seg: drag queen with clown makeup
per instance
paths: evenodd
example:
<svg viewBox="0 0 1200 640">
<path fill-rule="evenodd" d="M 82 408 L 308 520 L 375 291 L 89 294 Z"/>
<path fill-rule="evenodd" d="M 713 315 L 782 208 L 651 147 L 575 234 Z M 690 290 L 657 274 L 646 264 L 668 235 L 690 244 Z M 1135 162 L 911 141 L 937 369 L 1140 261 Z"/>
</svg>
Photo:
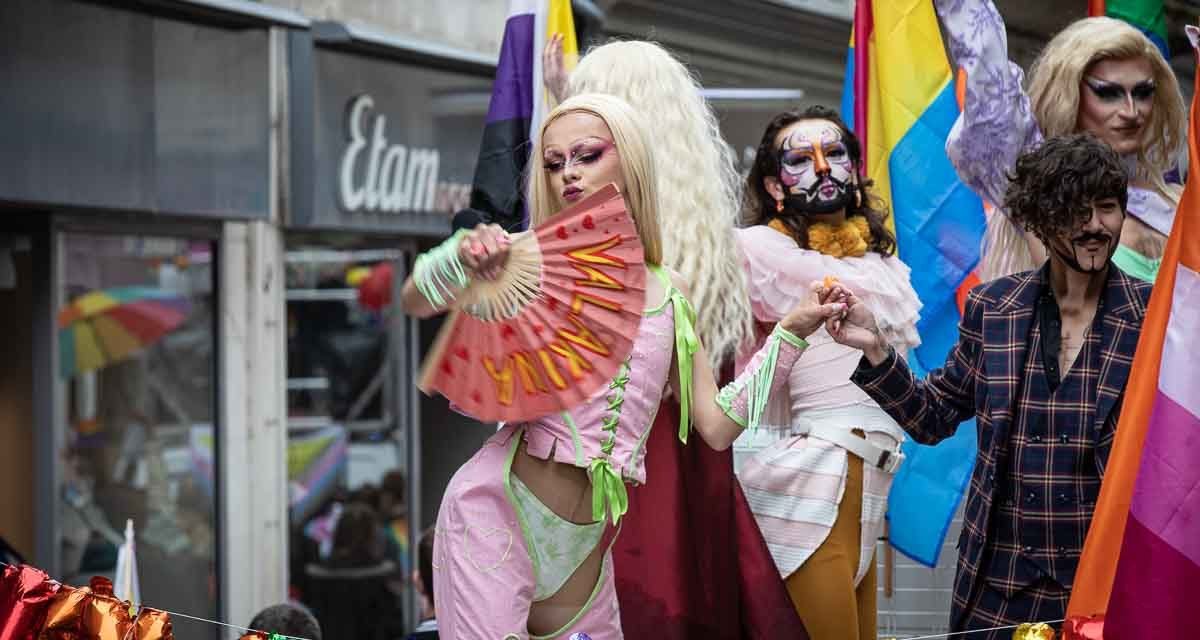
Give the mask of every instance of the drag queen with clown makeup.
<svg viewBox="0 0 1200 640">
<path fill-rule="evenodd" d="M 1088 130 L 1107 143 L 1122 157 L 1129 173 L 1128 217 L 1112 262 L 1124 271 L 1140 279 L 1154 281 L 1178 202 L 1180 189 L 1164 182 L 1186 133 L 1186 113 L 1176 77 L 1157 47 L 1139 30 L 1122 21 L 1106 17 L 1085 18 L 1071 24 L 1052 39 L 1029 70 L 1028 94 L 1022 86 L 1023 70 L 1009 60 L 1004 22 L 991 0 L 935 0 L 935 6 L 943 24 L 954 63 L 967 73 L 965 106 L 951 133 L 945 148 L 961 179 L 986 201 L 1002 206 L 1009 173 L 1020 153 L 1046 137 Z M 1039 267 L 1046 258 L 1044 246 L 1031 234 L 1024 233 L 1002 212 L 989 218 L 979 275 L 984 281 Z"/>
<path fill-rule="evenodd" d="M 439 508 L 434 554 L 434 588 L 442 637 L 454 639 L 524 640 L 528 638 L 568 638 L 572 640 L 610 640 L 623 638 L 614 584 L 611 548 L 629 500 L 625 484 L 647 482 L 644 442 L 666 390 L 681 399 L 681 430 L 693 426 L 711 448 L 727 449 L 749 419 L 746 389 L 754 388 L 756 380 L 790 368 L 808 345 L 803 339 L 846 308 L 843 303 L 817 304 L 817 291 L 809 287 L 782 319 L 740 378 L 718 392 L 710 361 L 694 330 L 694 315 L 681 279 L 662 268 L 662 238 L 652 142 L 636 112 L 619 98 L 601 94 L 583 94 L 566 100 L 546 117 L 535 145 L 528 200 L 535 224 L 613 182 L 622 193 L 644 248 L 647 268 L 646 307 L 630 355 L 608 386 L 577 408 L 526 422 L 505 424 L 451 479 Z M 446 310 L 448 301 L 475 278 L 493 279 L 508 259 L 508 235 L 496 225 L 479 225 L 472 231 L 461 230 L 443 244 L 418 258 L 402 295 L 405 312 L 424 318 Z"/>
<path fill-rule="evenodd" d="M 776 366 L 774 378 L 759 377 L 750 391 L 746 438 L 763 447 L 741 465 L 738 476 L 797 611 L 813 640 L 875 639 L 876 635 L 875 542 L 880 534 L 891 480 L 901 460 L 902 429 L 850 380 L 862 353 L 834 342 L 823 327 L 807 337 L 808 347 L 786 370 Z M 835 280 L 871 306 L 884 336 L 901 354 L 919 343 L 915 327 L 921 305 L 909 282 L 909 270 L 894 254 L 896 241 L 885 225 L 886 213 L 860 174 L 862 151 L 858 141 L 833 110 L 821 106 L 776 115 L 765 131 L 745 187 L 744 219 L 749 226 L 737 231 L 745 262 L 751 307 L 761 326 L 770 327 L 800 301 L 815 280 L 829 287 Z"/>
</svg>

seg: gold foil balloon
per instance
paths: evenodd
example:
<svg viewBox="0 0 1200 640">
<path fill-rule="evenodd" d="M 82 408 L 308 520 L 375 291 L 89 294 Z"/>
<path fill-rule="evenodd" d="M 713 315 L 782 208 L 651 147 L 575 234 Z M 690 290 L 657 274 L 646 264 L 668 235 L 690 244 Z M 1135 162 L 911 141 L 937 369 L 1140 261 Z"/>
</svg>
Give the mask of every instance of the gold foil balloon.
<svg viewBox="0 0 1200 640">
<path fill-rule="evenodd" d="M 81 622 L 83 614 L 92 596 L 88 590 L 69 587 L 64 585 L 50 602 L 45 622 L 39 635 L 39 640 L 82 640 Z"/>
<path fill-rule="evenodd" d="M 1013 640 L 1055 640 L 1055 633 L 1053 629 L 1045 623 L 1022 623 L 1016 630 L 1013 635 Z"/>
<path fill-rule="evenodd" d="M 166 612 L 143 607 L 134 623 L 134 640 L 173 640 L 173 631 L 169 616 Z"/>
</svg>

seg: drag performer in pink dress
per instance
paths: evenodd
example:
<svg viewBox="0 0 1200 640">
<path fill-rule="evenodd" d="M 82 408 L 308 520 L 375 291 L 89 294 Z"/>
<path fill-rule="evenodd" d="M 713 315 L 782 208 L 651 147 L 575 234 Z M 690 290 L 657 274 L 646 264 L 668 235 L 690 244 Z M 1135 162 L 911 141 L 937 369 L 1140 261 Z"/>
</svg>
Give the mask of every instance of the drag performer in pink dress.
<svg viewBox="0 0 1200 640">
<path fill-rule="evenodd" d="M 876 635 L 874 548 L 881 532 L 891 480 L 901 460 L 899 449 L 904 431 L 849 379 L 862 355 L 858 350 L 836 344 L 823 327 L 807 338 L 810 346 L 783 375 L 753 391 L 748 432 L 738 446 L 766 444 L 740 465 L 739 477 L 755 517 L 809 635 L 816 640 L 873 639 Z M 857 294 L 876 312 L 882 332 L 901 354 L 919 343 L 915 328 L 920 304 L 909 282 L 909 269 L 894 255 L 895 239 L 884 225 L 885 214 L 860 175 L 861 151 L 857 140 L 832 109 L 813 107 L 777 115 L 766 129 L 746 186 L 746 216 L 751 226 L 739 230 L 752 309 L 757 319 L 768 326 L 778 321 L 805 293 L 807 284 L 815 280 L 836 281 Z"/>
<path fill-rule="evenodd" d="M 631 354 L 607 388 L 582 405 L 560 414 L 503 426 L 455 475 L 446 490 L 438 517 L 434 556 L 434 587 L 441 632 L 445 638 L 493 639 L 560 638 L 606 640 L 623 637 L 614 586 L 611 550 L 627 503 L 626 482 L 646 483 L 644 443 L 666 389 L 681 399 L 681 433 L 693 426 L 712 448 L 727 449 L 748 419 L 747 390 L 791 367 L 806 345 L 802 338 L 845 308 L 842 304 L 818 305 L 812 288 L 781 321 L 740 377 L 721 393 L 721 407 L 711 366 L 693 328 L 694 314 L 681 284 L 661 267 L 662 252 L 651 140 L 639 115 L 617 97 L 587 93 L 567 100 L 547 116 L 535 147 L 543 165 L 532 173 L 529 200 L 534 223 L 613 182 L 623 194 L 642 241 L 647 267 L 647 305 Z M 480 226 L 471 232 L 462 231 L 418 260 L 404 290 L 405 311 L 424 317 L 438 312 L 474 278 L 493 278 L 507 259 L 507 235 L 497 227 Z"/>
</svg>

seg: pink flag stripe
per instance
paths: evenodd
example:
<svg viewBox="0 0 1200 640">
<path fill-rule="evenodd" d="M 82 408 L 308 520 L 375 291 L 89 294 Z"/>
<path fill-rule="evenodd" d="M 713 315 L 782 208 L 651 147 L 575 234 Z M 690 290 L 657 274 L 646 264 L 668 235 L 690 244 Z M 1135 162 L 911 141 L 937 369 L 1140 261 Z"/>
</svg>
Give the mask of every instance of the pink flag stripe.
<svg viewBox="0 0 1200 640">
<path fill-rule="evenodd" d="M 1200 418 L 1160 391 L 1156 399 L 1142 455 L 1140 470 L 1131 506 L 1131 515 L 1193 562 L 1200 566 L 1200 467 L 1197 457 L 1200 452 Z"/>
<path fill-rule="evenodd" d="M 1134 518 L 1130 518 L 1126 526 L 1121 558 L 1114 583 L 1104 630 L 1104 640 L 1134 640 L 1195 638 L 1198 631 L 1195 624 L 1200 581 L 1200 568 Z"/>
</svg>

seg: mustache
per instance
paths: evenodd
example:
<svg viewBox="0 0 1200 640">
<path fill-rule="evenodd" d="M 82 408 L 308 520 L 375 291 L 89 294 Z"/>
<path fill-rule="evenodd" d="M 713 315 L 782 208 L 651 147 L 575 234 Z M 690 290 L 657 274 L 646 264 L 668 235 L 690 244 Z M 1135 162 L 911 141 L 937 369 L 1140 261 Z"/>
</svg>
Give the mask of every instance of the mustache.
<svg viewBox="0 0 1200 640">
<path fill-rule="evenodd" d="M 835 178 L 831 175 L 827 175 L 807 189 L 802 188 L 801 191 L 807 196 L 811 198 L 817 194 L 821 188 L 828 184 L 832 185 L 843 191 L 846 190 L 849 181 L 841 181 Z"/>
<path fill-rule="evenodd" d="M 1097 241 L 1106 243 L 1111 242 L 1112 238 L 1110 234 L 1102 232 L 1089 232 L 1087 233 L 1081 234 L 1072 238 L 1072 243 L 1077 244 L 1083 244 L 1092 241 Z"/>
</svg>

